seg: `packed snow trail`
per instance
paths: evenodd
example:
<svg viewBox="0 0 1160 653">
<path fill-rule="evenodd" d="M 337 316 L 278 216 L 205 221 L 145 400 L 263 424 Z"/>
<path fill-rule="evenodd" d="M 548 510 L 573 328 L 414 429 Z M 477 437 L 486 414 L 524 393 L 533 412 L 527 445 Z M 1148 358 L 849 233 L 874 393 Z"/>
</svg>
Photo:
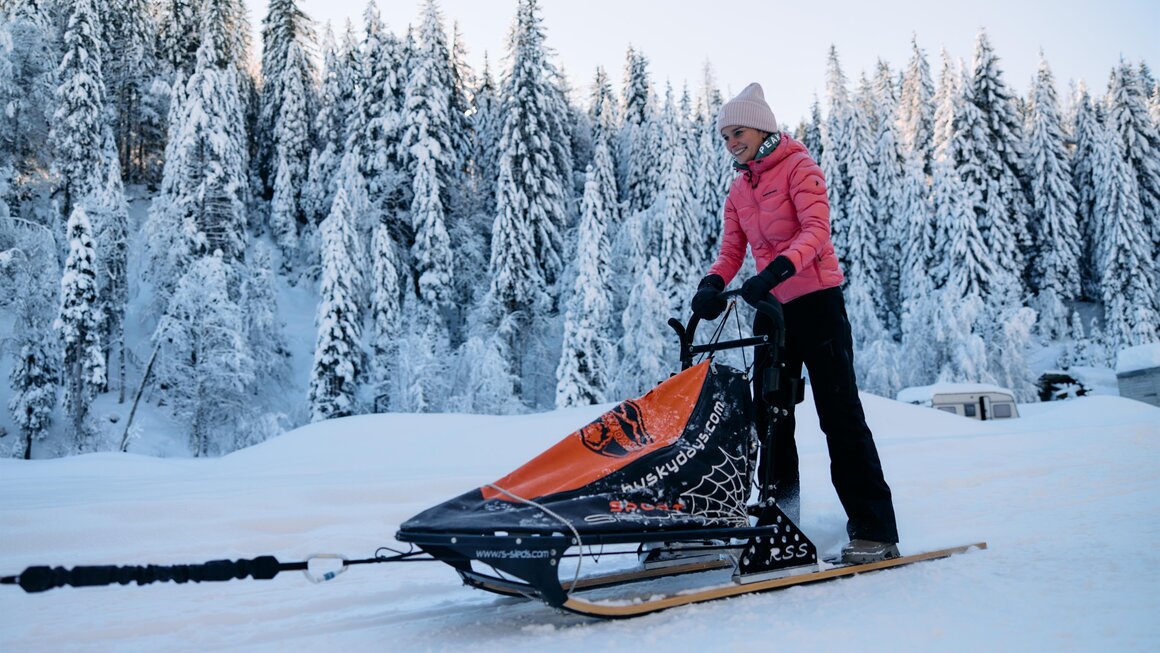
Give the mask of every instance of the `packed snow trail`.
<svg viewBox="0 0 1160 653">
<path fill-rule="evenodd" d="M 1160 554 L 1152 544 L 1160 540 L 1160 408 L 1106 395 L 1020 407 L 1021 419 L 982 423 L 863 394 L 897 507 L 904 553 L 987 539 L 989 550 L 864 576 L 671 610 L 626 621 L 597 622 L 549 610 L 542 604 L 469 590 L 445 564 L 363 565 L 318 586 L 291 572 L 269 581 L 63 589 L 30 596 L 13 587 L 0 587 L 0 651 L 274 651 L 297 650 L 398 651 L 556 651 L 631 650 L 646 645 L 673 651 L 764 651 L 772 637 L 787 650 L 839 650 L 858 640 L 861 650 L 1152 650 L 1160 631 L 1153 615 L 1160 593 L 1152 579 Z M 219 459 L 160 459 L 127 454 L 96 454 L 56 460 L 0 461 L 0 575 L 18 573 L 31 564 L 175 564 L 270 554 L 297 561 L 325 551 L 365 558 L 392 541 L 398 524 L 427 507 L 502 476 L 608 408 L 600 406 L 523 416 L 405 415 L 362 416 L 311 425 Z M 830 485 L 824 442 L 808 399 L 798 410 L 803 479 L 802 528 L 826 555 L 844 543 L 844 516 Z"/>
</svg>

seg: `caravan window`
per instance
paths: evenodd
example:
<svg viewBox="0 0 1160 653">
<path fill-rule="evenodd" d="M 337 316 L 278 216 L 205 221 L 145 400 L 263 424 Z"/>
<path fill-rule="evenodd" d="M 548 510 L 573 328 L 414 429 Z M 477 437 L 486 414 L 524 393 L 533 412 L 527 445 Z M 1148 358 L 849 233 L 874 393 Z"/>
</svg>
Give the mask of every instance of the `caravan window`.
<svg viewBox="0 0 1160 653">
<path fill-rule="evenodd" d="M 1012 417 L 1012 405 L 1008 403 L 997 403 L 992 405 L 992 416 L 995 418 L 1008 418 Z"/>
<path fill-rule="evenodd" d="M 945 405 L 935 407 L 939 410 L 955 414 L 958 414 L 954 406 L 946 406 Z"/>
<path fill-rule="evenodd" d="M 976 417 L 976 408 L 975 404 L 971 403 L 963 403 L 964 411 L 964 415 L 968 417 Z"/>
</svg>

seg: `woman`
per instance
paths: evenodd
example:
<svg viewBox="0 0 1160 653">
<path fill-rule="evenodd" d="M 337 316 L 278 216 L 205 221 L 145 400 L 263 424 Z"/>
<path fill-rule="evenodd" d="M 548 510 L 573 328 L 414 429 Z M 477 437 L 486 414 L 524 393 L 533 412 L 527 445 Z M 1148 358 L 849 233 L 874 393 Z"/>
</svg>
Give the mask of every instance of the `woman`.
<svg viewBox="0 0 1160 653">
<path fill-rule="evenodd" d="M 859 398 L 853 365 L 852 340 L 840 285 L 844 278 L 830 237 L 829 210 L 823 173 L 802 144 L 780 131 L 759 84 L 753 83 L 722 107 L 716 124 L 740 174 L 734 179 L 724 205 L 724 229 L 719 257 L 700 283 L 692 302 L 693 313 L 702 319 L 715 320 L 727 306 L 720 294 L 740 269 L 749 246 L 761 271 L 742 284 L 741 296 L 753 306 L 772 293 L 783 305 L 786 324 L 785 379 L 799 379 L 803 364 L 808 371 L 819 419 L 830 452 L 832 481 L 848 517 L 847 531 L 852 541 L 843 548 L 843 560 L 855 564 L 898 556 L 898 537 L 891 495 Z M 790 410 L 767 435 L 769 407 L 763 395 L 764 373 L 760 351 L 754 372 L 755 420 L 761 437 L 771 447 L 772 469 L 767 471 L 776 503 L 793 516 L 797 512 L 799 488 L 798 459 L 794 436 L 793 401 L 777 402 Z M 754 324 L 754 333 L 769 333 L 772 324 L 760 312 Z"/>
</svg>

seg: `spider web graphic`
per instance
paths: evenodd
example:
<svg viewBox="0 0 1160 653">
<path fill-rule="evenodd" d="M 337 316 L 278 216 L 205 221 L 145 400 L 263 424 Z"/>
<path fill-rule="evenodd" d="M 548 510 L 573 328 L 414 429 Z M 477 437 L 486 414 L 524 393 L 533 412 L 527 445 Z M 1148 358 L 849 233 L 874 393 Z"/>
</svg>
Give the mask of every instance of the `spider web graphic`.
<svg viewBox="0 0 1160 653">
<path fill-rule="evenodd" d="M 702 477 L 699 483 L 681 496 L 688 501 L 690 509 L 689 514 L 703 517 L 709 520 L 729 522 L 738 525 L 748 525 L 748 515 L 745 508 L 745 502 L 748 495 L 747 470 L 746 460 L 742 457 L 734 457 L 722 448 L 718 448 L 722 455 L 720 462 L 713 465 L 708 474 Z"/>
</svg>

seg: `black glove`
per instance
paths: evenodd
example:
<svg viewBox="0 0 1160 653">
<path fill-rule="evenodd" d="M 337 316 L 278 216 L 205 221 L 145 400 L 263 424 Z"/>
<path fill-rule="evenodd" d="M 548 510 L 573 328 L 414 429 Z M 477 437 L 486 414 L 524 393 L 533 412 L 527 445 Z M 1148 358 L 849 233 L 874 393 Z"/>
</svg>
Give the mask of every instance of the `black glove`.
<svg viewBox="0 0 1160 653">
<path fill-rule="evenodd" d="M 741 295 L 748 304 L 755 306 L 761 301 L 766 299 L 773 288 L 783 281 L 793 276 L 796 271 L 791 261 L 784 256 L 778 256 L 761 272 L 745 281 L 741 289 Z"/>
<path fill-rule="evenodd" d="M 725 309 L 727 304 L 726 300 L 720 296 L 725 286 L 723 278 L 715 274 L 710 274 L 702 279 L 694 296 L 691 303 L 693 314 L 700 319 L 709 321 L 717 319 Z"/>
</svg>

